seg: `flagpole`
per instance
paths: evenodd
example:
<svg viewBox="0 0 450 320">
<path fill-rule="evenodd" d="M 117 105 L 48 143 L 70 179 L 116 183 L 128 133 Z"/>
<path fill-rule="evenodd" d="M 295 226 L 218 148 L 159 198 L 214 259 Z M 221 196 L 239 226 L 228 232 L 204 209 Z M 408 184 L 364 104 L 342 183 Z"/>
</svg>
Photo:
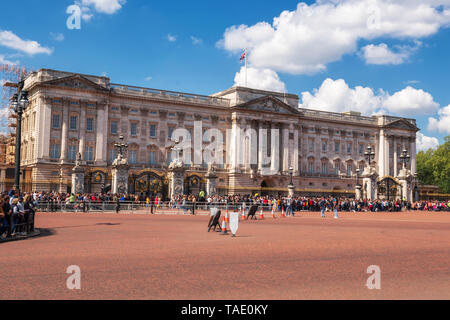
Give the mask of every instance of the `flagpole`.
<svg viewBox="0 0 450 320">
<path fill-rule="evenodd" d="M 245 50 L 245 87 L 247 87 L 247 47 Z"/>
</svg>

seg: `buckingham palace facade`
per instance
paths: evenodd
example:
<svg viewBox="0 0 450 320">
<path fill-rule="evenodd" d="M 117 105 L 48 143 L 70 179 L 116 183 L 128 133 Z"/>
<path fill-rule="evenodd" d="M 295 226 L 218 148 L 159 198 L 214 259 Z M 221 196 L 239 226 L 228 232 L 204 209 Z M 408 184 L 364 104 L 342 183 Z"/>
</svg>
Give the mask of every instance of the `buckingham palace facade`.
<svg viewBox="0 0 450 320">
<path fill-rule="evenodd" d="M 335 113 L 300 108 L 298 95 L 237 87 L 207 96 L 138 87 L 111 83 L 110 78 L 44 69 L 28 75 L 24 83 L 24 89 L 28 90 L 30 103 L 23 116 L 21 165 L 29 191 L 40 190 L 51 190 L 63 192 L 70 190 L 71 176 L 76 157 L 80 153 L 86 170 L 85 191 L 98 192 L 111 184 L 111 165 L 116 156 L 114 145 L 122 134 L 128 146 L 127 158 L 130 165 L 129 176 L 129 193 L 167 193 L 167 167 L 173 156 L 167 146 L 175 130 L 183 128 L 192 134 L 192 147 L 184 152 L 185 159 L 194 159 L 199 146 L 204 148 L 204 133 L 210 129 L 218 129 L 223 137 L 223 162 L 216 163 L 217 191 L 221 194 L 286 194 L 291 175 L 297 195 L 339 194 L 354 196 L 358 170 L 361 174 L 369 164 L 364 154 L 369 145 L 373 148 L 375 155 L 369 166 L 377 173 L 378 183 L 389 178 L 394 186 L 403 166 L 399 157 L 405 148 L 411 156 L 406 168 L 413 178 L 416 172 L 416 120 L 382 115 L 366 117 L 357 112 Z M 185 161 L 185 193 L 196 193 L 204 189 L 208 162 Z M 202 131 L 199 138 L 195 133 L 200 122 Z M 392 194 L 400 192 L 393 187 Z"/>
</svg>

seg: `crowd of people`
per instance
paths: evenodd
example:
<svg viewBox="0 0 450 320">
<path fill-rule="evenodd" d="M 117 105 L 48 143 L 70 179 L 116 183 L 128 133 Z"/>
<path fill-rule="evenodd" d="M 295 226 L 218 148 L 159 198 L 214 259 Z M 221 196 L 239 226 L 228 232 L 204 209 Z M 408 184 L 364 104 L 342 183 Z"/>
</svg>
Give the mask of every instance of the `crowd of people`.
<svg viewBox="0 0 450 320">
<path fill-rule="evenodd" d="M 11 193 L 0 195 L 0 237 L 3 239 L 9 237 L 15 237 L 16 235 L 25 236 L 34 230 L 34 218 L 36 210 L 35 202 L 31 195 L 27 194 L 23 195 L 19 195 L 12 191 Z"/>
<path fill-rule="evenodd" d="M 357 200 L 353 198 L 329 196 L 325 197 L 298 197 L 259 195 L 219 195 L 207 196 L 202 192 L 198 195 L 179 195 L 169 199 L 164 199 L 160 195 L 130 194 L 115 194 L 89 193 L 76 195 L 68 193 L 46 192 L 37 192 L 17 194 L 14 189 L 3 193 L 0 197 L 0 234 L 3 238 L 18 235 L 25 235 L 34 230 L 34 216 L 36 211 L 45 206 L 50 211 L 60 211 L 69 208 L 75 208 L 79 211 L 87 211 L 94 206 L 106 203 L 112 204 L 118 213 L 123 203 L 135 203 L 149 208 L 153 214 L 155 208 L 175 208 L 180 209 L 185 213 L 195 214 L 197 209 L 208 209 L 212 206 L 219 206 L 231 209 L 248 210 L 252 205 L 256 205 L 266 211 L 284 212 L 288 215 L 292 215 L 296 212 L 303 211 L 320 211 L 323 217 L 325 211 L 332 211 L 337 218 L 337 211 L 358 212 L 379 212 L 383 211 L 396 212 L 404 210 L 439 211 L 450 211 L 450 201 L 423 201 L 413 202 L 397 200 L 369 200 L 365 199 Z"/>
</svg>

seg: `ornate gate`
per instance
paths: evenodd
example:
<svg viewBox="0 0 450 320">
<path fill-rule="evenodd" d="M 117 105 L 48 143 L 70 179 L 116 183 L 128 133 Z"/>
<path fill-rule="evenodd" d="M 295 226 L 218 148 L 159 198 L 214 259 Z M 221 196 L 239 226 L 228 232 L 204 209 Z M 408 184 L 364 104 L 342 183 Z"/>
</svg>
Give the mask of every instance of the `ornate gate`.
<svg viewBox="0 0 450 320">
<path fill-rule="evenodd" d="M 151 172 L 145 172 L 139 173 L 133 177 L 133 181 L 134 191 L 135 194 L 141 194 L 147 196 L 161 195 L 164 199 L 167 195 L 168 185 L 166 180 L 161 176 L 155 173 L 150 171 Z"/>
<path fill-rule="evenodd" d="M 389 200 L 393 200 L 396 199 L 399 194 L 401 186 L 400 185 L 394 178 L 390 176 L 386 176 L 378 182 L 377 188 L 378 198 L 383 199 Z"/>
</svg>

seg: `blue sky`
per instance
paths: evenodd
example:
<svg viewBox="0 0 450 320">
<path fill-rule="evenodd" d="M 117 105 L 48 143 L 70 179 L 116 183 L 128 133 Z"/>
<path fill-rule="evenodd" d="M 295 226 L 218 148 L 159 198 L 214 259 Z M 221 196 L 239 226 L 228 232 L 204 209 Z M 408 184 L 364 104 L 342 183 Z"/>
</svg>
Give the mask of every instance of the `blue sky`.
<svg viewBox="0 0 450 320">
<path fill-rule="evenodd" d="M 450 62 L 447 57 L 450 50 L 450 1 L 392 0 L 342 0 L 300 1 L 174 1 L 114 0 L 40 1 L 24 0 L 19 3 L 11 1 L 3 3 L 0 13 L 0 62 L 13 62 L 34 69 L 47 68 L 98 75 L 106 74 L 112 82 L 208 95 L 242 83 L 243 71 L 239 57 L 244 48 L 248 48 L 249 86 L 287 91 L 299 95 L 302 107 L 340 112 L 350 110 L 360 111 L 368 115 L 379 112 L 416 118 L 421 129 L 419 148 L 434 147 L 450 134 L 450 92 L 447 79 L 450 69 Z M 84 11 L 80 30 L 69 30 L 65 24 L 68 18 L 67 7 L 75 3 Z"/>
</svg>

